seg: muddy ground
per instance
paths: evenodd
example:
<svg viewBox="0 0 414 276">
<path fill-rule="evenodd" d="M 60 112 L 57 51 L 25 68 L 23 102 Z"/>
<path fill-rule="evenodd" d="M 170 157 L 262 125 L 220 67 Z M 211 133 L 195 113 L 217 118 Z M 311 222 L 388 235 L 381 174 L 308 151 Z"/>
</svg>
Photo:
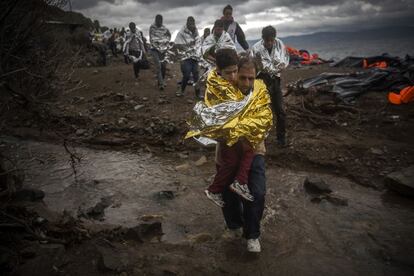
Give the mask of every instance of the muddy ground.
<svg viewBox="0 0 414 276">
<path fill-rule="evenodd" d="M 139 79 L 134 79 L 131 66 L 123 64 L 121 59 L 114 58 L 108 67 L 86 67 L 76 69 L 71 81 L 73 85 L 47 101 L 46 111 L 37 110 L 36 115 L 23 109 L 8 119 L 0 140 L 0 147 L 24 169 L 25 187 L 45 191 L 43 201 L 11 203 L 17 216 L 38 217 L 47 219 L 42 226 L 30 225 L 47 235 L 67 241 L 65 246 L 54 240 L 30 239 L 23 234 L 19 240 L 3 237 L 2 241 L 16 246 L 2 259 L 3 270 L 15 275 L 175 275 L 412 275 L 414 271 L 412 251 L 414 247 L 414 201 L 384 189 L 384 178 L 387 174 L 414 164 L 414 105 L 392 106 L 387 103 L 386 93 L 368 92 L 360 97 L 352 107 L 338 103 L 329 95 L 286 95 L 288 147 L 276 147 L 274 129 L 266 142 L 267 188 L 265 216 L 263 220 L 262 251 L 259 255 L 246 254 L 244 240 L 232 240 L 224 236 L 224 223 L 219 209 L 206 200 L 202 192 L 214 173 L 213 150 L 182 139 L 187 129 L 185 121 L 195 103 L 194 91 L 188 86 L 185 97 L 177 98 L 175 94 L 180 73 L 177 65 L 170 66 L 166 91 L 158 91 L 153 70 L 143 71 Z M 285 93 L 287 83 L 328 71 L 350 71 L 323 65 L 303 68 L 289 68 L 282 77 Z M 333 193 L 315 195 L 306 190 L 303 184 L 306 178 L 328 184 Z M 30 213 L 20 211 L 23 205 Z"/>
</svg>

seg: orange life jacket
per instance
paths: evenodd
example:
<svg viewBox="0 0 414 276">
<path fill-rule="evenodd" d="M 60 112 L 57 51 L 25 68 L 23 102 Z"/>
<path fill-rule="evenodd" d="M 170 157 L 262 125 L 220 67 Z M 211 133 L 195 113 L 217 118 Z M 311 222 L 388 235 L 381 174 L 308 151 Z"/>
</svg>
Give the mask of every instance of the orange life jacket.
<svg viewBox="0 0 414 276">
<path fill-rule="evenodd" d="M 300 54 L 298 50 L 292 47 L 288 47 L 290 46 L 286 47 L 289 54 L 293 55 L 300 56 Z"/>
<path fill-rule="evenodd" d="M 377 68 L 381 68 L 383 69 L 388 67 L 388 65 L 386 61 L 381 61 L 375 62 L 371 64 L 368 64 L 368 62 L 365 58 L 363 61 L 363 68 L 375 68 L 373 67 Z"/>
<path fill-rule="evenodd" d="M 287 50 L 290 55 L 301 57 L 303 59 L 300 63 L 300 64 L 305 65 L 317 64 L 321 64 L 323 62 L 319 59 L 319 55 L 318 54 L 314 54 L 310 55 L 310 54 L 304 51 L 302 51 L 302 52 L 292 47 L 286 46 Z"/>
<path fill-rule="evenodd" d="M 399 105 L 404 103 L 413 102 L 414 100 L 414 86 L 407 86 L 401 90 L 399 94 L 398 93 L 390 92 L 388 95 L 388 100 L 393 104 Z"/>
<path fill-rule="evenodd" d="M 306 52 L 302 52 L 301 57 L 305 60 L 310 60 L 310 55 Z"/>
</svg>

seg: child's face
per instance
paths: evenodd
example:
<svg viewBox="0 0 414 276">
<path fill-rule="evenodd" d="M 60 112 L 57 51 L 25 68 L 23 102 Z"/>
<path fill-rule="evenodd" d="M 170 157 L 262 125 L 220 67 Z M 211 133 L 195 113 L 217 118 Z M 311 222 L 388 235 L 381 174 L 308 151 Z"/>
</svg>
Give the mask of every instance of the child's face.
<svg viewBox="0 0 414 276">
<path fill-rule="evenodd" d="M 238 69 L 237 65 L 233 65 L 226 67 L 223 69 L 218 70 L 218 72 L 221 76 L 222 77 L 228 81 L 233 84 L 236 84 L 237 82 L 238 73 Z"/>
</svg>

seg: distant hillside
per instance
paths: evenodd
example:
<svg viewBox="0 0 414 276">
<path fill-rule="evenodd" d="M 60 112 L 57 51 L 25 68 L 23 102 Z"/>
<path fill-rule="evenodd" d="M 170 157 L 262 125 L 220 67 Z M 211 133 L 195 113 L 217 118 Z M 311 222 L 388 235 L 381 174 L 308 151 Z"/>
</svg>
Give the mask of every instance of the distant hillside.
<svg viewBox="0 0 414 276">
<path fill-rule="evenodd" d="M 414 27 L 406 26 L 401 27 L 387 27 L 355 32 L 322 32 L 304 35 L 283 37 L 281 38 L 285 44 L 300 49 L 306 49 L 310 51 L 319 53 L 322 57 L 329 58 L 342 58 L 349 55 L 358 55 L 362 56 L 373 55 L 379 55 L 386 52 L 394 55 L 403 56 L 406 54 L 414 55 L 414 36 L 411 35 L 414 33 Z M 259 40 L 252 40 L 248 42 L 251 46 Z"/>
<path fill-rule="evenodd" d="M 73 24 L 77 24 L 82 25 L 88 28 L 93 26 L 93 23 L 91 19 L 86 17 L 82 14 L 78 12 L 65 11 L 59 8 L 51 6 L 49 6 L 48 9 L 47 16 L 48 20 L 64 22 L 64 23 Z"/>
<path fill-rule="evenodd" d="M 291 36 L 285 37 L 282 39 L 288 43 L 309 42 L 316 40 L 320 42 L 334 42 L 346 39 L 365 41 L 366 40 L 379 40 L 394 39 L 405 38 L 412 35 L 414 32 L 414 27 L 404 26 L 406 27 L 390 27 L 375 29 L 368 30 L 355 32 L 323 32 L 305 35 L 297 36 Z"/>
</svg>

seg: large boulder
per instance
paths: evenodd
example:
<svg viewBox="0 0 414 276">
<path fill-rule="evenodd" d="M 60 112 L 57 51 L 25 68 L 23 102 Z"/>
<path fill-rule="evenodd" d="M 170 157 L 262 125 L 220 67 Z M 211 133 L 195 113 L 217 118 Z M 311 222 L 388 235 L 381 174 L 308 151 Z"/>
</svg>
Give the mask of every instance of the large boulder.
<svg viewBox="0 0 414 276">
<path fill-rule="evenodd" d="M 304 182 L 304 187 L 306 191 L 307 192 L 311 194 L 327 194 L 332 192 L 332 191 L 329 184 L 328 184 L 323 180 L 319 178 L 313 177 L 306 177 L 305 181 Z"/>
<path fill-rule="evenodd" d="M 393 172 L 387 175 L 385 179 L 385 184 L 388 189 L 395 191 L 402 195 L 410 197 L 414 197 L 414 165 L 396 172 Z"/>
</svg>

